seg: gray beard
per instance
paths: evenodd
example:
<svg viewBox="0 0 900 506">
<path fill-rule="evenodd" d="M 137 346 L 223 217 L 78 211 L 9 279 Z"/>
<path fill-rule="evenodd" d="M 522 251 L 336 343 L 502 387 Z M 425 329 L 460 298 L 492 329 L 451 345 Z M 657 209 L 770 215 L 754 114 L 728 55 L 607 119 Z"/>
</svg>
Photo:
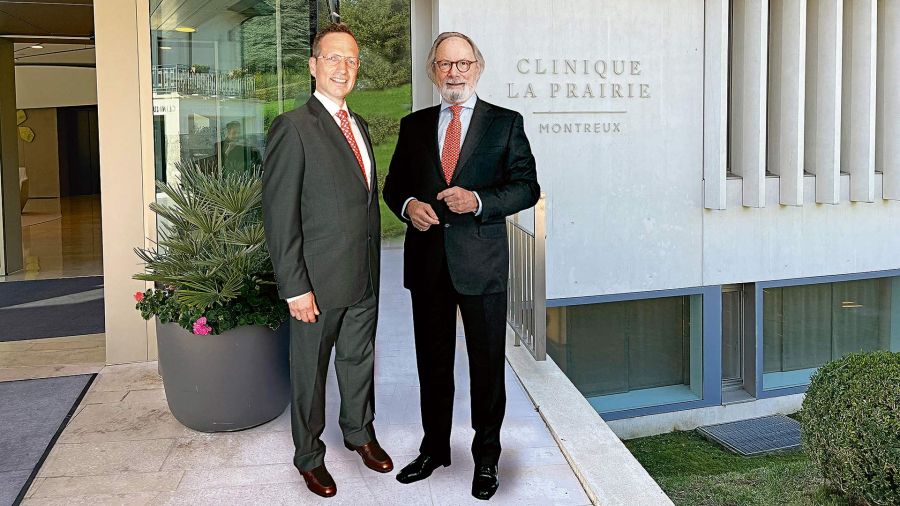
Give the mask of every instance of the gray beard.
<svg viewBox="0 0 900 506">
<path fill-rule="evenodd" d="M 461 90 L 451 90 L 444 86 L 441 90 L 441 95 L 447 102 L 456 103 L 464 102 L 470 98 L 474 92 L 474 87 L 467 85 Z"/>
</svg>

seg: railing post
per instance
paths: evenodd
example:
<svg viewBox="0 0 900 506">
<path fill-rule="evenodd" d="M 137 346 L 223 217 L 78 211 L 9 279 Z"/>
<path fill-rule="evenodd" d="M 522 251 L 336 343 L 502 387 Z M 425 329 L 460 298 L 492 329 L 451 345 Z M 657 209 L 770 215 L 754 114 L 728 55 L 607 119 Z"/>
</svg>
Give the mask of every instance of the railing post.
<svg viewBox="0 0 900 506">
<path fill-rule="evenodd" d="M 507 289 L 507 321 L 514 331 L 515 346 L 519 346 L 523 341 L 535 360 L 541 361 L 546 359 L 546 282 L 545 253 L 546 231 L 545 218 L 546 210 L 544 193 L 542 194 L 535 208 L 533 234 L 518 224 L 518 214 L 507 218 L 506 222 L 508 237 L 509 261 L 509 281 Z"/>
<path fill-rule="evenodd" d="M 534 327 L 534 360 L 542 361 L 546 359 L 546 203 L 545 194 L 542 192 L 535 209 L 534 216 L 534 246 L 533 269 L 533 305 Z"/>
</svg>

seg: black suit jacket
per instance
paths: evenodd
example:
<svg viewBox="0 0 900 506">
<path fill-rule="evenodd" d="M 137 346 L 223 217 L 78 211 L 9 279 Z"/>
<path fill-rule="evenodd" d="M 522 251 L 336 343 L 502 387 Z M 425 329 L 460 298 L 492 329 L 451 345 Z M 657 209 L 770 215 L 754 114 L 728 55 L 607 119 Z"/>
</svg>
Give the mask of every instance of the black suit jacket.
<svg viewBox="0 0 900 506">
<path fill-rule="evenodd" d="M 449 186 L 444 180 L 438 150 L 438 129 L 439 105 L 408 114 L 401 122 L 398 142 L 384 187 L 384 199 L 392 211 L 406 221 L 400 214 L 405 200 L 413 197 L 432 206 L 441 222 L 422 233 L 408 223 L 405 241 L 404 264 L 404 284 L 411 290 L 433 288 L 445 260 L 456 292 L 467 295 L 480 295 L 505 291 L 508 278 L 508 249 L 505 217 L 532 206 L 537 202 L 540 192 L 533 155 L 523 127 L 523 118 L 519 113 L 493 105 L 479 99 L 476 103 L 454 175 Z M 451 186 L 458 186 L 478 193 L 482 203 L 482 213 L 476 217 L 473 213 L 457 214 L 436 198 L 438 193 Z"/>
<path fill-rule="evenodd" d="M 320 310 L 350 306 L 363 298 L 369 279 L 378 295 L 380 243 L 380 218 L 376 183 L 369 192 L 356 158 L 337 124 L 317 98 L 311 97 L 304 106 L 277 116 L 269 129 L 263 177 L 263 209 L 267 244 L 273 263 L 280 296 L 286 298 L 313 291 Z M 372 147 L 366 122 L 351 112 L 360 127 L 372 164 L 372 180 L 377 181 Z"/>
</svg>

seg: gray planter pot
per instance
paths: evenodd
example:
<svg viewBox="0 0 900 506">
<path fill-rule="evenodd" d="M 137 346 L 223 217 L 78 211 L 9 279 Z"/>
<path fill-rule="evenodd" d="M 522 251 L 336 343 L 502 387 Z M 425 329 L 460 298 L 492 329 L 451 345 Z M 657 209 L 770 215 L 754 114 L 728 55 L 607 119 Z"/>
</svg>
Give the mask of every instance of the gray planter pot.
<svg viewBox="0 0 900 506">
<path fill-rule="evenodd" d="M 235 431 L 256 426 L 272 420 L 282 413 L 290 400 L 290 386 L 288 362 L 288 345 L 289 333 L 287 323 L 275 332 L 264 326 L 248 326 L 236 328 L 219 335 L 194 335 L 174 323 L 162 324 L 157 323 L 159 365 L 170 410 L 178 421 L 190 428 L 205 432 Z"/>
</svg>

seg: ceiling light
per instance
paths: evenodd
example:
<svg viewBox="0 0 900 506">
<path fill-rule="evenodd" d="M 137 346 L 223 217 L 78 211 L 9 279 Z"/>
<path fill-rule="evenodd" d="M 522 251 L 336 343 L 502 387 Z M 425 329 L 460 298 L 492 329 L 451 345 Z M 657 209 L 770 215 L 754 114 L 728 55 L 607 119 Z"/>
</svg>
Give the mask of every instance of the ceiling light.
<svg viewBox="0 0 900 506">
<path fill-rule="evenodd" d="M 187 26 L 180 26 L 175 28 L 175 31 L 185 33 L 192 33 L 196 32 L 196 28 Z"/>
<path fill-rule="evenodd" d="M 43 45 L 39 44 L 35 44 L 31 46 L 30 47 L 30 48 L 35 49 L 43 49 L 44 47 Z"/>
</svg>

